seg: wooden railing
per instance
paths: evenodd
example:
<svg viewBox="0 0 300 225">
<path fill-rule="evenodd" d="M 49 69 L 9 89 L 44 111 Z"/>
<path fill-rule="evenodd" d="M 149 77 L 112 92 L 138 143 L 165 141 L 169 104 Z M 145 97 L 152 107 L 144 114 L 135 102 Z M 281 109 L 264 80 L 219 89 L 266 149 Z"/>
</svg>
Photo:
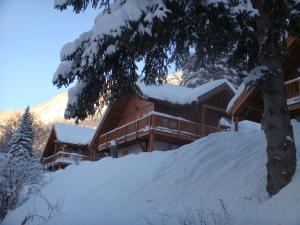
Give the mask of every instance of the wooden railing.
<svg viewBox="0 0 300 225">
<path fill-rule="evenodd" d="M 218 127 L 207 125 L 202 126 L 201 124 L 186 120 L 182 118 L 170 116 L 162 113 L 153 112 L 127 124 L 110 131 L 104 134 L 99 137 L 99 141 L 98 150 L 101 150 L 109 148 L 111 144 L 111 141 L 116 141 L 117 144 L 121 144 L 130 141 L 147 134 L 152 130 L 175 135 L 179 137 L 177 138 L 183 137 L 191 139 L 196 139 L 202 136 L 206 136 L 207 135 L 214 132 L 220 131 L 220 128 Z"/>
<path fill-rule="evenodd" d="M 60 151 L 55 154 L 43 159 L 41 163 L 47 166 L 52 165 L 59 162 L 64 162 L 69 164 L 74 163 L 78 164 L 80 162 L 84 160 L 87 160 L 90 159 L 86 156 L 79 154 L 74 153 L 62 152 Z"/>
<path fill-rule="evenodd" d="M 297 78 L 286 82 L 285 81 L 286 91 L 287 99 L 296 98 L 294 97 L 299 97 L 300 95 L 300 77 Z"/>
</svg>

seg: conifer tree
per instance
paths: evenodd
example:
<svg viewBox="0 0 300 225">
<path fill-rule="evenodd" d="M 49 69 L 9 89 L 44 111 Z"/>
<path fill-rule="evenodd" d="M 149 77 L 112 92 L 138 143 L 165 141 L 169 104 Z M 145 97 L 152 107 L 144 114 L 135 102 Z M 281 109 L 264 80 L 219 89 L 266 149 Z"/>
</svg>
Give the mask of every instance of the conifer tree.
<svg viewBox="0 0 300 225">
<path fill-rule="evenodd" d="M 33 146 L 34 132 L 33 125 L 32 116 L 30 113 L 30 109 L 31 108 L 27 107 L 24 113 L 19 122 L 19 125 L 16 131 L 12 136 L 9 142 L 10 149 L 8 153 L 12 157 L 17 157 L 15 158 L 21 157 L 26 159 L 30 159 L 33 155 Z"/>
<path fill-rule="evenodd" d="M 183 68 L 186 57 L 194 56 L 200 69 L 207 62 L 217 62 L 221 60 L 225 65 L 237 71 L 249 71 L 247 85 L 253 85 L 262 90 L 264 103 L 264 114 L 263 121 L 267 144 L 268 162 L 267 166 L 268 174 L 267 190 L 271 195 L 275 194 L 291 180 L 296 168 L 296 152 L 293 137 L 293 131 L 289 120 L 284 85 L 284 79 L 282 65 L 288 54 L 286 43 L 288 36 L 292 35 L 296 37 L 300 36 L 300 2 L 295 0 L 124 0 L 55 0 L 55 7 L 62 10 L 70 6 L 78 13 L 85 10 L 89 3 L 102 9 L 91 30 L 81 35 L 73 42 L 66 44 L 61 51 L 61 62 L 53 78 L 53 83 L 58 87 L 70 85 L 73 81 L 78 80 L 77 85 L 69 91 L 69 102 L 66 112 L 66 117 L 84 120 L 89 114 L 94 114 L 99 104 L 99 95 L 106 101 L 110 101 L 132 88 L 137 88 L 135 83 L 139 78 L 147 84 L 161 83 L 168 72 L 168 67 L 172 62 L 179 68 Z M 137 74 L 137 64 L 140 60 L 144 62 L 142 74 Z"/>
<path fill-rule="evenodd" d="M 20 199 L 20 195 L 24 187 L 27 186 L 28 191 L 33 190 L 41 184 L 43 180 L 43 170 L 41 165 L 33 150 L 33 142 L 34 134 L 32 122 L 32 118 L 29 107 L 27 107 L 24 113 L 19 122 L 18 128 L 12 136 L 9 142 L 10 150 L 9 148 L 8 156 L 6 160 L 0 162 L 0 219 L 4 218 L 9 209 L 14 209 L 18 204 Z"/>
</svg>

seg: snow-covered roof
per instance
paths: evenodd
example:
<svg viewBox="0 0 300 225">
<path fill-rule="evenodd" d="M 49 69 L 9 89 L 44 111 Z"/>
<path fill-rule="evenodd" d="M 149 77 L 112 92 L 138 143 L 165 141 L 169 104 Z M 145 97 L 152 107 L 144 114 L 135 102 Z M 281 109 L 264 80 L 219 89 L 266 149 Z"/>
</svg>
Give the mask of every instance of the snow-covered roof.
<svg viewBox="0 0 300 225">
<path fill-rule="evenodd" d="M 144 83 L 140 82 L 137 84 L 141 91 L 144 96 L 147 97 L 161 100 L 170 102 L 174 104 L 190 104 L 193 102 L 198 100 L 198 98 L 202 96 L 216 88 L 222 85 L 227 84 L 230 89 L 235 93 L 236 91 L 235 87 L 226 79 L 221 79 L 219 80 L 215 80 L 199 86 L 195 88 L 190 88 L 182 86 L 179 86 L 171 84 L 166 84 L 155 86 L 146 86 Z"/>
<path fill-rule="evenodd" d="M 96 130 L 97 129 L 83 127 L 74 125 L 65 124 L 59 123 L 55 123 L 54 125 L 54 129 L 56 136 L 57 140 L 61 142 L 75 144 L 81 145 L 85 145 L 89 144 Z"/>
<path fill-rule="evenodd" d="M 232 108 L 236 102 L 244 92 L 246 88 L 246 84 L 243 82 L 239 87 L 235 94 L 235 95 L 230 101 L 227 106 L 227 107 L 226 111 L 229 112 Z"/>
</svg>

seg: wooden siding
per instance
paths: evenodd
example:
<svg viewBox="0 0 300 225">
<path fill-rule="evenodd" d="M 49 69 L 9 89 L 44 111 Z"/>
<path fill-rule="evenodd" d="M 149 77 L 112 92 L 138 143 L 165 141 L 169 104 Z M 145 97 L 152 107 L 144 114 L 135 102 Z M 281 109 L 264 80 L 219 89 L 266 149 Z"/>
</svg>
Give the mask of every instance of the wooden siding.
<svg viewBox="0 0 300 225">
<path fill-rule="evenodd" d="M 123 112 L 119 112 L 120 114 L 120 119 L 116 125 L 116 127 L 118 127 L 135 120 L 143 116 L 154 110 L 154 105 L 153 103 L 140 98 L 136 95 L 134 94 L 133 96 L 132 94 L 123 110 Z"/>
</svg>

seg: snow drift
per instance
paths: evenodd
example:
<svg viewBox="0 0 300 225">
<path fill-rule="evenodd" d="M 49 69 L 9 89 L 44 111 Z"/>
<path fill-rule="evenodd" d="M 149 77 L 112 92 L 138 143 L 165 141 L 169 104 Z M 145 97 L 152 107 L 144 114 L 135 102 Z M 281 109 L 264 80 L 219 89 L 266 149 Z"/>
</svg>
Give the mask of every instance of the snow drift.
<svg viewBox="0 0 300 225">
<path fill-rule="evenodd" d="M 57 225 L 64 224 L 113 225 L 134 224 L 138 225 L 147 224 L 179 224 L 179 220 L 192 211 L 214 212 L 218 215 L 223 215 L 224 209 L 220 203 L 224 203 L 230 218 L 230 224 L 254 224 L 269 225 L 273 224 L 300 225 L 300 170 L 298 165 L 293 181 L 276 195 L 270 199 L 265 191 L 266 179 L 266 145 L 264 135 L 259 126 L 242 124 L 240 132 L 229 132 L 215 133 L 176 150 L 165 152 L 142 153 L 137 155 L 129 155 L 120 159 L 105 158 L 96 162 L 85 162 L 78 166 L 72 165 L 63 170 L 51 174 L 49 183 L 43 188 L 42 193 L 53 204 L 57 201 L 61 202 L 61 211 L 49 219 L 46 224 Z M 20 223 L 24 216 L 31 214 L 41 215 L 46 218 L 50 214 L 45 201 L 38 197 L 32 197 L 21 206 L 7 215 L 2 225 L 15 225 Z M 300 149 L 300 124 L 293 120 L 297 149 Z M 43 220 L 36 219 L 32 224 L 44 224 Z M 300 156 L 298 152 L 298 161 Z"/>
</svg>

